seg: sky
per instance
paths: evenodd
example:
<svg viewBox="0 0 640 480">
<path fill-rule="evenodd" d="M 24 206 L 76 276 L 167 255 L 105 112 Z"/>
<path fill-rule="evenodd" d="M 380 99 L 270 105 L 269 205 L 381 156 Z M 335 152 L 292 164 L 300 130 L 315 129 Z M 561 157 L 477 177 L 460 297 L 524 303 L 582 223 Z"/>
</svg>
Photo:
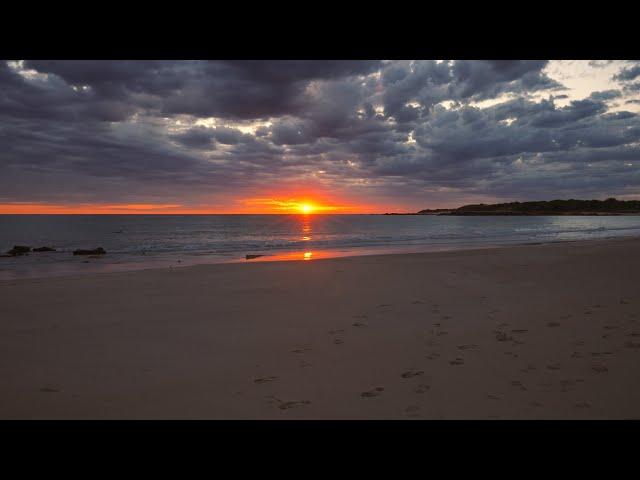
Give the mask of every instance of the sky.
<svg viewBox="0 0 640 480">
<path fill-rule="evenodd" d="M 640 61 L 442 60 L 118 61 L 0 60 L 0 213 L 286 213 L 313 204 L 318 212 L 345 213 L 412 212 L 427 208 L 447 208 L 466 204 L 563 198 L 640 199 Z"/>
</svg>

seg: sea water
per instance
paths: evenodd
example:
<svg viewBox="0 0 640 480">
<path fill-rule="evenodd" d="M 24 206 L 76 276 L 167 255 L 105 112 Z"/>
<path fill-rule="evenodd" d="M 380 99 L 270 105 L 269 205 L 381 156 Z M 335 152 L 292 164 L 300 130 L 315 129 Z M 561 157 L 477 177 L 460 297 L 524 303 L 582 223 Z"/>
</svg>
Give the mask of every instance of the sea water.
<svg viewBox="0 0 640 480">
<path fill-rule="evenodd" d="M 415 215 L 310 215 L 0 215 L 0 252 L 4 253 L 14 245 L 49 246 L 56 248 L 55 252 L 32 253 L 27 256 L 0 258 L 0 279 L 44 276 L 159 267 L 176 267 L 194 264 L 245 261 L 245 255 L 264 255 L 252 261 L 271 260 L 310 260 L 336 256 L 402 252 L 414 252 L 502 245 L 607 238 L 640 234 L 640 216 L 437 216 Z M 75 248 L 91 249 L 102 246 L 108 254 L 95 258 L 71 255 Z"/>
</svg>

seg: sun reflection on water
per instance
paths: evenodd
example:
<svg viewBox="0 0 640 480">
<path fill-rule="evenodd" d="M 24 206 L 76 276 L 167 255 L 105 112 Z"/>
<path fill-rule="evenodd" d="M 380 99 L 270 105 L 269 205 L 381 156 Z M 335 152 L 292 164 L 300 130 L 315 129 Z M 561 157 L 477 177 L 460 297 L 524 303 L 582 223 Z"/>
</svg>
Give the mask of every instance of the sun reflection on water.
<svg viewBox="0 0 640 480">
<path fill-rule="evenodd" d="M 310 236 L 312 235 L 312 231 L 311 220 L 309 215 L 303 215 L 302 218 L 302 235 L 301 240 L 304 241 L 309 241 L 313 238 Z"/>
</svg>

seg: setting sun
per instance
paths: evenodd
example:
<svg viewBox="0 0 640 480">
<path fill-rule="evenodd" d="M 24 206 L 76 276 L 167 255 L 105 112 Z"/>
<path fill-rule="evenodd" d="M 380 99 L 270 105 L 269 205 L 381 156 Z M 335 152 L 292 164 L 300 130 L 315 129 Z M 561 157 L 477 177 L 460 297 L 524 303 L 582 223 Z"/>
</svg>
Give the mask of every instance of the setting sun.
<svg viewBox="0 0 640 480">
<path fill-rule="evenodd" d="M 350 213 L 362 207 L 353 206 L 337 205 L 332 201 L 326 198 L 315 196 L 311 198 L 305 195 L 303 198 L 279 198 L 275 197 L 245 199 L 243 202 L 245 206 L 256 212 L 261 211 L 261 213 L 282 213 L 303 214 L 328 213 Z"/>
</svg>

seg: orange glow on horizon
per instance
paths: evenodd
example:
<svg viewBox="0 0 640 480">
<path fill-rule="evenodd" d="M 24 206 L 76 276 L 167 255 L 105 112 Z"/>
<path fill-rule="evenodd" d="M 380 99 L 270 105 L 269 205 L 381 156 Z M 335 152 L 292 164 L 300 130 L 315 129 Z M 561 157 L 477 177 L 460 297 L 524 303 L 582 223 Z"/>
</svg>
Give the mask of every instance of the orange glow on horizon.
<svg viewBox="0 0 640 480">
<path fill-rule="evenodd" d="M 316 194 L 317 195 L 292 196 L 284 199 L 276 196 L 270 197 L 245 199 L 243 202 L 246 209 L 250 210 L 254 210 L 261 213 L 300 213 L 304 214 L 327 213 L 365 213 L 371 212 L 361 205 L 346 205 L 342 202 L 338 202 Z"/>
<path fill-rule="evenodd" d="M 282 196 L 271 195 L 255 198 L 233 199 L 225 201 L 221 206 L 219 202 L 214 202 L 195 205 L 189 205 L 162 203 L 138 203 L 106 204 L 97 203 L 57 204 L 52 204 L 40 202 L 24 202 L 0 203 L 0 214 L 178 214 L 301 214 L 308 215 L 313 214 L 342 213 L 347 214 L 380 212 L 380 207 L 359 204 L 355 205 L 317 193 L 308 193 L 304 194 L 290 193 Z"/>
<path fill-rule="evenodd" d="M 293 213 L 304 214 L 329 213 L 371 213 L 371 210 L 364 210 L 360 207 L 323 205 L 309 202 L 298 203 L 277 204 L 270 202 L 247 202 L 235 208 L 231 206 L 222 208 L 218 208 L 206 206 L 197 206 L 193 207 L 175 204 L 78 204 L 74 205 L 35 203 L 0 203 L 0 214 L 178 214 L 272 214 Z"/>
</svg>

